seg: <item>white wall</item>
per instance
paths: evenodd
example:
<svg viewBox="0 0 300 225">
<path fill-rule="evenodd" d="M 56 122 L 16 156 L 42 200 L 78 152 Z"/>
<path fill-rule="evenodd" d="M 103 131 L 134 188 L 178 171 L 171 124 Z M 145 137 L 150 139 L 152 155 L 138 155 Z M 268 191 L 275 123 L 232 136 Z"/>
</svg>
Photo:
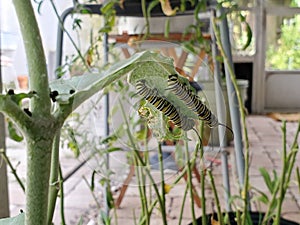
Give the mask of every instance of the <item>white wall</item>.
<svg viewBox="0 0 300 225">
<path fill-rule="evenodd" d="M 13 58 L 15 68 L 17 75 L 28 74 L 27 70 L 27 66 L 25 53 L 24 48 L 21 37 L 18 23 L 16 14 L 11 0 L 0 0 L 0 16 L 1 14 L 0 28 L 2 33 L 10 33 L 15 34 L 17 38 L 17 42 L 16 51 Z M 55 51 L 56 47 L 58 21 L 53 10 L 51 6 L 50 1 L 44 1 L 42 5 L 40 15 L 37 11 L 37 7 L 39 6 L 32 1 L 36 14 L 37 19 L 40 29 L 46 57 L 48 57 L 49 53 Z M 63 11 L 63 10 L 71 6 L 72 6 L 72 0 L 64 0 L 62 1 L 56 1 L 57 7 L 60 15 Z M 1 44 L 2 48 L 5 48 L 4 44 L 5 44 L 1 37 Z"/>
</svg>

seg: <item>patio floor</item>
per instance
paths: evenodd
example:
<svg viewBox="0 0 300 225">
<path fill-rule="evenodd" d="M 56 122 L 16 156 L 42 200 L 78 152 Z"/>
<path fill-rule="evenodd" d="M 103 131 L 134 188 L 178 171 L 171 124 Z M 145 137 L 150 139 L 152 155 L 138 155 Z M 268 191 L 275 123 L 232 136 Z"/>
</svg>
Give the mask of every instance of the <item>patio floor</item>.
<svg viewBox="0 0 300 225">
<path fill-rule="evenodd" d="M 282 165 L 280 151 L 282 148 L 281 122 L 276 121 L 266 116 L 250 115 L 247 118 L 251 155 L 250 182 L 252 186 L 266 193 L 269 191 L 260 175 L 259 168 L 264 167 L 270 171 L 274 170 L 279 171 Z M 66 224 L 76 224 L 83 215 L 84 224 L 96 224 L 97 211 L 95 201 L 83 176 L 89 181 L 93 168 L 93 163 L 88 162 L 69 178 L 64 184 L 65 202 L 64 201 Z M 128 188 L 120 207 L 117 211 L 118 219 L 118 224 L 134 224 L 134 215 L 138 218 L 140 207 L 140 199 L 138 193 L 138 188 L 134 177 Z M 178 217 L 186 184 L 183 178 L 166 196 L 166 205 L 169 211 L 168 220 L 168 224 L 178 224 Z M 282 214 L 282 216 L 290 220 L 300 222 L 300 197 L 299 188 L 295 182 L 291 182 L 289 190 L 286 194 Z M 12 174 L 9 172 L 9 194 L 11 217 L 16 215 L 24 208 L 25 196 Z M 14 166 L 20 162 L 17 168 L 19 175 L 24 179 L 26 166 L 24 163 L 25 155 L 24 144 L 16 143 L 9 140 L 7 142 L 8 147 L 7 154 L 11 159 Z M 61 154 L 61 163 L 64 174 L 68 174 L 72 169 L 82 161 L 82 159 L 75 159 L 69 151 Z M 231 190 L 232 194 L 237 194 L 237 180 L 235 175 L 235 168 L 233 147 L 229 145 L 229 165 Z M 224 206 L 221 167 L 218 160 L 216 160 L 213 167 L 213 171 L 223 208 Z M 297 125 L 295 122 L 287 122 L 287 138 L 288 144 L 292 142 Z M 186 206 L 183 216 L 182 224 L 187 224 L 191 222 L 190 200 L 187 196 Z M 127 171 L 121 168 L 115 167 L 117 172 L 112 186 L 118 187 L 118 180 L 124 180 Z M 208 212 L 212 210 L 213 196 L 207 181 L 207 194 L 206 199 Z M 171 183 L 176 177 L 176 172 L 172 171 L 166 171 L 165 176 L 166 183 Z M 162 224 L 158 210 L 151 220 L 152 224 Z M 95 196 L 102 205 L 103 196 L 100 188 L 96 189 Z M 59 203 L 58 201 L 55 217 L 55 224 L 60 224 Z M 252 204 L 252 210 L 265 209 L 263 205 Z M 195 205 L 196 215 L 198 218 L 201 214 L 201 209 Z M 119 159 L 112 158 L 111 166 L 117 165 Z M 300 167 L 300 154 L 298 154 L 296 161 L 297 166 Z M 195 178 L 194 183 L 199 194 L 199 185 Z M 159 173 L 153 170 L 153 175 L 158 177 Z M 295 174 L 292 174 L 292 180 L 295 181 Z"/>
</svg>

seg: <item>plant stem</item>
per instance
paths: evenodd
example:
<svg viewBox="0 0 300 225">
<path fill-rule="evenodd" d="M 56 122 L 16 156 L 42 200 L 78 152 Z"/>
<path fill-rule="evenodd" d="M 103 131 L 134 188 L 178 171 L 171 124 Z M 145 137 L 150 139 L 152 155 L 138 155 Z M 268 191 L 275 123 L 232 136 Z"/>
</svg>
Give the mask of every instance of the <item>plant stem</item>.
<svg viewBox="0 0 300 225">
<path fill-rule="evenodd" d="M 8 165 L 17 181 L 19 184 L 24 193 L 25 193 L 25 187 L 23 183 L 17 173 L 16 170 L 11 163 L 11 162 L 7 156 L 5 151 L 2 149 L 0 149 L 0 153 L 1 153 L 4 160 L 7 165 Z"/>
<path fill-rule="evenodd" d="M 284 120 L 283 129 L 283 140 L 284 144 L 283 148 L 283 172 L 284 172 L 280 182 L 279 197 L 277 208 L 277 212 L 275 216 L 274 224 L 280 225 L 280 220 L 282 205 L 285 195 L 287 189 L 289 185 L 290 179 L 295 163 L 297 154 L 299 150 L 298 143 L 297 145 L 300 128 L 300 121 L 298 122 L 298 126 L 296 132 L 293 143 L 292 143 L 289 155 L 287 157 L 286 154 L 286 123 Z"/>
<path fill-rule="evenodd" d="M 202 217 L 202 224 L 206 225 L 207 223 L 206 218 L 207 220 L 206 213 L 206 205 L 205 188 L 205 178 L 206 172 L 204 156 L 204 148 L 202 144 L 201 143 L 201 139 L 197 142 L 199 142 L 200 150 L 200 160 L 202 161 L 203 169 L 200 170 L 201 186 L 201 199 Z M 203 137 L 204 129 L 204 123 L 202 120 L 200 123 L 200 138 Z"/>
<path fill-rule="evenodd" d="M 64 208 L 64 189 L 63 184 L 64 186 L 63 177 L 62 170 L 60 164 L 59 167 L 59 181 L 60 197 L 60 207 L 61 223 L 62 225 L 66 225 L 65 219 Z"/>
<path fill-rule="evenodd" d="M 224 224 L 223 217 L 221 210 L 220 202 L 219 199 L 215 184 L 213 174 L 212 176 L 212 172 L 209 168 L 208 171 L 207 169 L 208 173 L 210 179 L 211 185 L 215 200 L 217 209 L 218 223 L 218 224 L 222 225 Z"/>
<path fill-rule="evenodd" d="M 134 157 L 135 166 L 136 176 L 137 177 L 139 193 L 141 202 L 142 210 L 141 214 L 144 215 L 146 215 L 147 223 L 149 220 L 147 206 L 147 198 L 146 193 L 144 188 L 145 186 L 144 180 L 145 181 L 143 174 L 142 167 L 141 167 L 139 162 L 137 158 L 138 157 Z"/>
<path fill-rule="evenodd" d="M 165 189 L 164 172 L 163 155 L 161 142 L 159 142 L 158 145 L 158 156 L 159 166 L 161 178 L 161 192 L 160 199 L 161 197 L 162 206 L 163 208 L 161 209 L 164 214 L 165 214 L 166 210 L 165 203 Z M 163 216 L 167 216 L 165 215 L 163 215 Z"/>
<path fill-rule="evenodd" d="M 30 0 L 13 0 L 20 26 L 26 53 L 29 75 L 29 88 L 37 93 L 30 101 L 30 108 L 32 115 L 27 118 L 33 118 L 29 121 L 32 126 L 27 125 L 27 130 L 23 133 L 26 139 L 27 147 L 27 164 L 26 187 L 26 205 L 25 224 L 30 225 L 43 225 L 47 224 L 48 193 L 49 189 L 49 183 L 51 156 L 51 152 L 55 133 L 58 126 L 57 122 L 53 118 L 50 113 L 51 107 L 51 103 L 49 95 L 49 87 L 46 62 L 40 34 L 38 26 Z M 23 127 L 25 122 L 23 120 Z"/>
<path fill-rule="evenodd" d="M 31 110 L 33 115 L 37 114 L 41 117 L 49 117 L 51 108 L 51 104 L 49 94 L 49 87 L 46 61 L 42 41 L 32 5 L 30 0 L 13 0 L 16 12 L 19 22 L 26 54 L 28 68 L 29 74 L 29 88 L 37 93 L 37 97 L 33 97 L 31 101 Z"/>
<path fill-rule="evenodd" d="M 241 193 L 244 204 L 243 209 L 242 220 L 242 224 L 246 224 L 246 219 L 249 207 L 248 193 L 249 187 L 249 163 L 250 159 L 249 148 L 249 144 L 248 133 L 246 123 L 246 118 L 244 106 L 239 88 L 237 82 L 234 71 L 225 52 L 222 42 L 221 43 L 220 33 L 218 29 L 215 20 L 212 24 L 216 39 L 217 45 L 218 43 L 219 48 L 224 60 L 224 62 L 228 67 L 229 72 L 232 83 L 236 92 L 239 105 L 239 110 L 241 118 L 241 123 L 243 131 L 243 141 L 245 149 L 244 153 L 245 159 L 244 183 L 244 185 Z"/>
<path fill-rule="evenodd" d="M 282 175 L 280 180 L 279 189 L 279 197 L 277 207 L 276 217 L 274 223 L 274 225 L 279 225 L 280 222 L 281 208 L 284 196 L 284 190 L 286 174 L 287 153 L 286 144 L 287 146 L 286 139 L 286 121 L 283 121 L 282 130 L 283 138 L 282 142 L 283 144 L 282 149 L 283 147 L 282 158 Z"/>
<path fill-rule="evenodd" d="M 26 192 L 26 204 L 25 225 L 43 225 L 47 224 L 47 220 L 49 187 L 50 168 L 51 158 L 51 152 L 53 140 L 53 137 L 45 135 L 40 136 L 36 134 L 37 137 L 33 138 L 26 138 L 27 142 L 27 159 Z M 41 135 L 43 133 L 48 133 L 45 131 L 41 131 Z"/>
<path fill-rule="evenodd" d="M 98 201 L 96 196 L 93 191 L 88 181 L 84 175 L 83 177 L 82 177 L 85 182 L 89 188 L 89 189 L 94 200 L 97 206 L 97 209 L 100 210 L 101 208 L 101 206 Z"/>
<path fill-rule="evenodd" d="M 119 103 L 121 110 L 122 116 L 125 122 L 126 126 L 126 131 L 131 145 L 133 149 L 133 152 L 137 158 L 143 168 L 145 168 L 146 173 L 150 180 L 151 184 L 153 187 L 158 199 L 159 204 L 161 209 L 163 209 L 163 204 L 161 200 L 159 191 L 154 179 L 153 178 L 150 172 L 146 165 L 143 161 L 135 144 L 135 142 L 132 134 L 129 128 L 129 123 L 126 117 L 126 116 L 123 105 L 122 104 L 120 100 Z M 163 224 L 166 225 L 167 225 L 167 222 L 165 212 L 161 212 L 162 214 Z"/>
<path fill-rule="evenodd" d="M 82 61 L 84 65 L 89 72 L 91 72 L 90 69 L 90 68 L 87 63 L 85 59 L 81 53 L 80 49 L 77 46 L 69 32 L 66 30 L 63 24 L 63 21 L 62 21 L 60 16 L 54 3 L 53 0 L 50 0 L 51 5 L 54 11 L 57 18 L 58 18 L 59 24 L 60 25 L 62 30 L 66 33 L 68 37 L 76 51 L 79 57 Z"/>
<path fill-rule="evenodd" d="M 288 167 L 284 175 L 285 177 L 286 175 L 286 182 L 284 182 L 284 193 L 282 199 L 283 200 L 284 199 L 284 195 L 289 184 L 290 178 L 294 165 L 296 158 L 296 156 L 298 152 L 298 148 L 297 143 L 300 130 L 300 121 L 299 121 L 294 140 L 291 146 L 291 151 L 289 155 L 282 160 L 287 160 L 286 165 L 288 165 Z M 262 222 L 262 224 L 267 224 L 268 221 L 271 213 L 272 208 L 275 203 L 278 191 L 279 191 L 281 182 L 281 179 L 280 182 L 277 182 L 272 194 L 272 197 L 268 205 L 267 212 L 266 212 Z M 276 217 L 280 217 L 281 216 L 276 214 Z M 278 205 L 277 205 L 278 207 L 280 206 Z"/>
<path fill-rule="evenodd" d="M 59 191 L 59 183 L 58 179 L 59 173 L 59 154 L 60 134 L 60 130 L 59 130 L 56 135 L 54 139 L 53 147 L 51 155 L 51 167 L 49 183 L 50 184 L 49 191 L 48 207 L 47 220 L 47 224 L 51 224 L 52 222 L 53 216 L 55 209 L 58 191 Z"/>
<path fill-rule="evenodd" d="M 182 202 L 180 212 L 178 221 L 178 225 L 180 225 L 182 220 L 183 213 L 185 205 L 185 203 L 187 195 L 189 188 L 189 186 L 187 182 L 185 189 Z"/>
<path fill-rule="evenodd" d="M 146 26 L 145 24 L 146 30 L 146 35 L 145 33 L 144 38 L 146 38 L 150 33 L 150 29 L 149 16 L 150 16 L 148 12 L 147 11 L 146 4 L 146 0 L 141 0 L 142 8 L 143 17 L 145 18 Z"/>
<path fill-rule="evenodd" d="M 190 197 L 191 201 L 191 209 L 193 225 L 196 225 L 196 219 L 194 205 L 194 200 L 193 196 L 194 196 L 193 190 L 192 175 L 190 162 L 189 155 L 189 151 L 187 139 L 186 135 L 186 131 L 185 133 L 185 139 L 184 143 L 185 147 L 185 153 L 187 168 L 187 180 L 189 188 Z"/>
</svg>

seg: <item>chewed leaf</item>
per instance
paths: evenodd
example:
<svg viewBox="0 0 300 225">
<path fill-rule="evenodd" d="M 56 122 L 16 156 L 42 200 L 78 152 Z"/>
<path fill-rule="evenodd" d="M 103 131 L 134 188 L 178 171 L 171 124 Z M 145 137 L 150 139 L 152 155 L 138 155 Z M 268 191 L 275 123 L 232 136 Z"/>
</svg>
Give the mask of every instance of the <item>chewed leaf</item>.
<svg viewBox="0 0 300 225">
<path fill-rule="evenodd" d="M 57 91 L 59 95 L 55 98 L 59 104 L 72 105 L 74 109 L 78 107 L 81 103 L 96 93 L 100 91 L 112 83 L 126 75 L 131 71 L 138 67 L 146 67 L 149 69 L 153 69 L 146 66 L 149 64 L 153 64 L 153 62 L 157 64 L 162 64 L 166 67 L 158 67 L 158 74 L 165 72 L 165 77 L 169 73 L 164 71 L 167 67 L 170 72 L 175 71 L 172 60 L 170 58 L 164 57 L 161 54 L 148 51 L 137 53 L 131 57 L 114 64 L 107 69 L 102 71 L 99 73 L 87 73 L 81 76 L 76 76 L 69 79 L 61 79 L 55 80 L 50 83 L 50 87 L 52 91 Z"/>
</svg>

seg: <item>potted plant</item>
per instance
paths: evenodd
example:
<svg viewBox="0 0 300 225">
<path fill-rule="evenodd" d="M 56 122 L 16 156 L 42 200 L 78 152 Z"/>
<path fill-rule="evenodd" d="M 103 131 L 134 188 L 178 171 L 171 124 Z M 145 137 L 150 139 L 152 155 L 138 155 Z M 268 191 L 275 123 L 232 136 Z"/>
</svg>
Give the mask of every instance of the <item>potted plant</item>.
<svg viewBox="0 0 300 225">
<path fill-rule="evenodd" d="M 47 75 L 46 63 L 40 36 L 30 0 L 14 0 L 15 8 L 21 24 L 22 32 L 28 59 L 29 73 L 29 93 L 16 93 L 12 90 L 0 95 L 0 111 L 6 114 L 19 128 L 26 141 L 27 153 L 26 202 L 25 212 L 16 218 L 2 220 L 5 225 L 17 220 L 19 224 L 37 225 L 51 224 L 55 204 L 58 193 L 58 187 L 61 183 L 59 172 L 59 151 L 57 144 L 60 138 L 60 129 L 71 112 L 94 94 L 129 73 L 128 80 L 148 102 L 153 101 L 141 89 L 146 88 L 140 85 L 146 84 L 152 89 L 154 85 L 159 94 L 164 94 L 166 89 L 168 76 L 177 73 L 170 58 L 164 57 L 160 54 L 146 51 L 138 53 L 127 59 L 112 65 L 107 69 L 102 68 L 99 74 L 87 74 L 83 76 L 76 76 L 66 80 L 62 79 L 49 82 Z M 297 144 L 293 144 L 293 154 L 284 156 L 288 169 L 284 171 L 281 181 L 276 184 L 277 193 L 280 193 L 278 207 L 283 200 L 286 184 L 283 179 L 288 182 L 296 154 Z M 198 118 L 176 94 L 172 94 L 172 103 L 166 103 L 166 108 L 173 104 L 182 109 L 181 114 L 185 124 L 182 129 L 190 128 L 190 118 Z M 158 203 L 166 225 L 166 218 L 165 195 L 170 187 L 161 181 L 160 190 L 156 187 L 157 200 L 150 203 L 152 208 L 145 209 L 147 215 Z M 246 224 L 248 212 L 247 207 L 249 203 L 246 196 L 250 184 L 246 184 L 240 196 L 244 204 L 241 220 Z M 187 158 L 186 171 L 191 181 L 191 161 Z M 23 99 L 28 99 L 30 104 L 29 108 L 24 108 Z M 246 163 L 249 162 L 249 153 L 246 145 Z M 218 221 L 222 224 L 221 213 L 218 210 Z M 192 197 L 194 191 L 190 184 L 188 188 Z M 155 107 L 151 105 L 154 115 L 158 115 Z M 241 109 L 243 123 L 245 118 L 242 106 Z M 247 133 L 245 127 L 245 144 L 247 144 Z M 135 149 L 136 158 L 140 160 L 137 149 Z M 181 126 L 176 116 L 174 123 Z M 151 177 L 150 171 L 145 169 L 147 176 Z M 222 51 L 223 56 L 226 64 L 226 54 Z M 186 79 L 180 78 L 184 82 L 188 84 Z M 278 216 L 280 216 L 280 206 L 278 208 Z M 142 159 L 139 163 L 144 166 Z M 246 176 L 245 183 L 249 181 Z M 200 149 L 198 144 L 195 149 Z M 144 220 L 149 221 L 149 216 Z M 206 123 L 212 122 L 206 119 Z M 184 141 L 188 141 L 186 135 Z M 193 223 L 197 223 L 195 217 Z M 272 200 L 269 205 L 273 206 Z M 277 225 L 279 220 L 276 216 Z M 127 135 L 131 137 L 130 131 Z M 132 147 L 136 145 L 131 142 Z M 161 117 L 156 118 L 161 121 Z"/>
</svg>

